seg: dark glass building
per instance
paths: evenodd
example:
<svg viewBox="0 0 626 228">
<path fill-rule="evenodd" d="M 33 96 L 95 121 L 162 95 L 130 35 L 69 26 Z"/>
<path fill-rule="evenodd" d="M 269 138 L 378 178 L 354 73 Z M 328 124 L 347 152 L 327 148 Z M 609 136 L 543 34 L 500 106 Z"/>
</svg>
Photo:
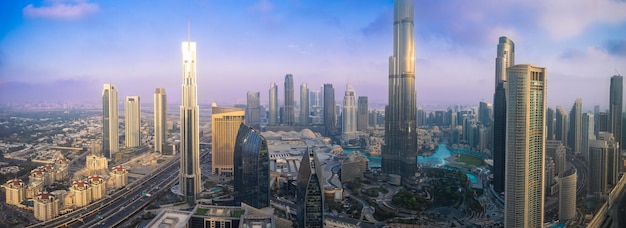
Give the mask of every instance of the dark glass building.
<svg viewBox="0 0 626 228">
<path fill-rule="evenodd" d="M 358 97 L 357 116 L 357 130 L 360 131 L 365 132 L 369 126 L 368 121 L 369 110 L 368 109 L 368 97 L 364 96 L 360 96 Z"/>
<path fill-rule="evenodd" d="M 609 117 L 609 132 L 613 133 L 615 140 L 619 142 L 619 145 L 623 145 L 622 136 L 622 128 L 623 88 L 623 77 L 620 75 L 616 75 L 611 77 L 610 82 L 610 91 Z"/>
<path fill-rule="evenodd" d="M 323 111 L 324 125 L 326 129 L 326 135 L 329 136 L 336 132 L 336 116 L 335 107 L 336 105 L 335 100 L 334 89 L 332 84 L 324 84 L 323 88 L 324 88 L 323 95 L 324 93 Z"/>
<path fill-rule="evenodd" d="M 260 130 L 261 117 L 260 106 L 260 92 L 250 92 L 250 90 L 247 94 L 247 103 L 245 116 L 246 122 L 247 124 L 255 129 Z"/>
<path fill-rule="evenodd" d="M 297 180 L 297 190 L 296 194 L 297 210 L 297 223 L 299 228 L 314 228 L 318 227 L 320 228 L 324 226 L 324 207 L 323 186 L 322 182 L 323 176 L 321 171 L 321 167 L 315 153 L 311 148 L 308 147 L 302 158 Z"/>
<path fill-rule="evenodd" d="M 499 193 L 504 192 L 505 174 L 505 159 L 506 137 L 506 82 L 503 82 L 496 88 L 494 96 L 494 108 L 493 141 L 494 171 L 493 169 L 494 178 L 493 180 L 494 190 Z"/>
<path fill-rule="evenodd" d="M 242 202 L 256 208 L 260 208 L 269 207 L 270 188 L 269 184 L 270 180 L 270 168 L 269 153 L 267 143 L 264 137 L 255 129 L 242 123 L 239 128 L 235 144 L 234 153 L 234 199 L 237 206 Z"/>
<path fill-rule="evenodd" d="M 284 103 L 285 101 L 284 108 L 284 114 L 282 119 L 282 123 L 289 126 L 294 125 L 295 120 L 294 103 L 294 94 L 293 75 L 288 73 L 285 77 L 284 88 Z"/>
</svg>

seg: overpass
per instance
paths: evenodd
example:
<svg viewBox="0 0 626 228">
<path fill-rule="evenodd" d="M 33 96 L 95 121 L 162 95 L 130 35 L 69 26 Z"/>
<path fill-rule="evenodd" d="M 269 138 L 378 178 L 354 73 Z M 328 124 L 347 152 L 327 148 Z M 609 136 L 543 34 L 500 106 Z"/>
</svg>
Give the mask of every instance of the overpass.
<svg viewBox="0 0 626 228">
<path fill-rule="evenodd" d="M 621 179 L 609 194 L 607 202 L 601 207 L 593 218 L 588 225 L 588 227 L 597 228 L 613 228 L 626 227 L 626 185 L 626 175 L 622 175 Z"/>
</svg>

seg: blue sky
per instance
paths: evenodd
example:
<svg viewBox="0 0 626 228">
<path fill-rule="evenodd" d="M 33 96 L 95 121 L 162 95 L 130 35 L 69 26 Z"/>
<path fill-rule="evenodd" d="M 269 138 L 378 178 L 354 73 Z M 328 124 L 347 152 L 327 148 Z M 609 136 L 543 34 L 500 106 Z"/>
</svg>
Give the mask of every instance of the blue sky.
<svg viewBox="0 0 626 228">
<path fill-rule="evenodd" d="M 354 87 L 358 96 L 367 96 L 374 105 L 387 103 L 388 56 L 392 54 L 392 28 L 393 0 L 371 0 L 315 1 L 285 0 L 235 1 L 225 0 L 197 1 L 169 1 L 24 0 L 2 2 L 0 26 L 0 103 L 38 101 L 83 103 L 100 101 L 102 83 L 113 83 L 118 87 L 120 96 L 140 95 L 144 103 L 151 103 L 154 88 L 166 87 L 171 104 L 180 101 L 181 59 L 180 42 L 187 40 L 187 22 L 191 21 L 191 40 L 197 42 L 198 99 L 201 104 L 216 102 L 220 104 L 245 103 L 246 91 L 261 91 L 262 103 L 267 103 L 270 82 L 278 84 L 281 95 L 284 74 L 293 73 L 296 88 L 305 81 L 310 89 L 318 90 L 323 83 L 334 83 L 336 99 L 341 101 L 347 82 Z M 626 0 L 529 0 L 525 1 L 461 0 L 428 1 L 415 0 L 416 84 L 419 106 L 460 104 L 477 105 L 480 100 L 492 102 L 496 47 L 499 36 L 508 36 L 516 43 L 516 64 L 528 63 L 548 68 L 548 104 L 553 107 L 559 104 L 569 109 L 576 98 L 582 98 L 585 110 L 597 104 L 607 108 L 609 79 L 617 71 L 626 74 Z"/>
</svg>

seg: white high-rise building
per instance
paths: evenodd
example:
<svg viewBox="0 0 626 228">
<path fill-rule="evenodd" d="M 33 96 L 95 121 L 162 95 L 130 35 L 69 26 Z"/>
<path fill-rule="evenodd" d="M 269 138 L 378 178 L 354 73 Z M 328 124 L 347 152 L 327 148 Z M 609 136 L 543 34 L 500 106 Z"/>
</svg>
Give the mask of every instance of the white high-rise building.
<svg viewBox="0 0 626 228">
<path fill-rule="evenodd" d="M 201 175 L 199 162 L 200 158 L 199 139 L 199 108 L 197 102 L 196 64 L 196 42 L 182 42 L 182 102 L 180 108 L 180 162 L 181 160 L 179 179 L 180 190 L 187 203 L 194 205 L 197 195 L 202 191 L 201 180 Z"/>
<path fill-rule="evenodd" d="M 110 176 L 110 180 L 111 185 L 114 189 L 118 189 L 122 188 L 126 185 L 128 184 L 128 170 L 124 168 L 121 166 L 116 166 L 111 169 Z"/>
<path fill-rule="evenodd" d="M 154 152 L 163 152 L 163 146 L 166 142 L 167 138 L 167 96 L 166 92 L 164 88 L 156 88 L 154 96 Z"/>
<path fill-rule="evenodd" d="M 576 205 L 577 171 L 575 168 L 571 168 L 559 174 L 559 218 L 562 223 L 568 220 L 575 219 L 576 215 Z"/>
<path fill-rule="evenodd" d="M 113 84 L 105 84 L 102 92 L 103 110 L 103 139 L 102 144 L 103 146 L 102 151 L 104 156 L 108 158 L 114 158 L 114 154 L 119 151 L 119 126 L 118 103 L 118 94 L 117 90 Z"/>
<path fill-rule="evenodd" d="M 523 64 L 507 68 L 508 86 L 506 151 L 505 176 L 505 198 L 504 227 L 543 227 L 544 209 L 544 196 L 545 139 L 545 117 L 547 92 L 546 68 Z"/>
<path fill-rule="evenodd" d="M 358 136 L 356 135 L 357 127 L 357 112 L 356 99 L 355 92 L 353 87 L 347 84 L 343 102 L 342 125 L 342 135 L 343 139 L 347 141 L 347 140 L 354 139 Z"/>
<path fill-rule="evenodd" d="M 88 182 L 80 180 L 81 181 L 76 181 L 72 182 L 72 184 L 70 188 L 70 191 L 74 197 L 73 200 L 74 206 L 78 207 L 82 207 L 88 205 L 92 200 L 92 191 L 91 186 Z"/>
<path fill-rule="evenodd" d="M 6 193 L 6 203 L 10 205 L 20 205 L 25 199 L 26 201 L 26 194 L 27 186 L 22 180 L 18 179 L 14 179 L 7 181 L 5 185 L 4 186 Z"/>
<path fill-rule="evenodd" d="M 140 121 L 140 98 L 137 96 L 127 96 L 125 106 L 125 140 L 127 148 L 136 147 L 140 145 Z"/>
<path fill-rule="evenodd" d="M 310 111 L 309 106 L 310 108 L 309 90 L 306 83 L 302 83 L 300 87 L 300 112 L 299 116 L 300 122 L 299 120 L 300 125 L 307 126 L 309 125 L 309 117 Z"/>
<path fill-rule="evenodd" d="M 58 216 L 59 212 L 59 202 L 56 196 L 47 192 L 40 192 L 34 196 L 34 206 L 33 210 L 35 219 L 42 221 L 46 221 L 52 219 L 57 216 Z"/>
</svg>

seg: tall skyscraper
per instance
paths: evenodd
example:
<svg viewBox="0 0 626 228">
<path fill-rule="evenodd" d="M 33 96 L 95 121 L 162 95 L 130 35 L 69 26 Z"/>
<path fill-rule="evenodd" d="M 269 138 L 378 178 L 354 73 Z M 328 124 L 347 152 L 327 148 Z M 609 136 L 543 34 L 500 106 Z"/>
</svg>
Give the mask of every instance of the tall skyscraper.
<svg viewBox="0 0 626 228">
<path fill-rule="evenodd" d="M 568 133 L 568 118 L 567 114 L 563 108 L 561 106 L 557 105 L 556 109 L 555 136 L 555 140 L 561 140 L 561 142 L 565 145 L 569 145 L 568 142 L 567 131 Z"/>
<path fill-rule="evenodd" d="M 158 152 L 163 153 L 163 146 L 166 142 L 168 133 L 167 128 L 167 94 L 164 88 L 156 88 L 154 95 L 154 152 Z"/>
<path fill-rule="evenodd" d="M 544 212 L 544 189 L 545 137 L 544 133 L 546 104 L 547 97 L 546 72 L 545 68 L 525 64 L 512 66 L 507 69 L 508 85 L 506 154 L 506 164 L 504 227 L 542 227 Z"/>
<path fill-rule="evenodd" d="M 119 127 L 118 102 L 117 97 L 118 93 L 117 90 L 113 84 L 105 84 L 102 92 L 103 110 L 103 138 L 102 143 L 103 145 L 102 152 L 104 156 L 110 159 L 116 157 L 114 156 L 119 150 Z"/>
<path fill-rule="evenodd" d="M 140 138 L 141 140 L 140 131 L 140 125 L 141 127 L 140 120 L 141 120 L 140 115 L 140 98 L 137 96 L 127 96 L 125 104 L 125 137 L 126 147 L 129 148 L 136 147 L 140 145 Z"/>
<path fill-rule="evenodd" d="M 411 0 L 396 0 L 394 3 L 394 40 L 393 45 L 394 49 L 393 54 L 389 59 L 389 87 L 388 104 L 385 108 L 385 131 L 384 142 L 381 153 L 381 164 L 383 172 L 389 174 L 396 174 L 402 176 L 402 181 L 406 181 L 408 177 L 413 177 L 416 169 L 416 157 L 418 153 L 417 142 L 416 103 L 415 78 L 414 19 L 414 2 Z"/>
<path fill-rule="evenodd" d="M 582 139 L 582 99 L 578 98 L 573 105 L 569 117 L 569 125 L 568 138 L 569 146 L 575 154 L 580 154 L 582 151 L 581 145 Z"/>
<path fill-rule="evenodd" d="M 606 164 L 606 174 L 605 178 L 607 181 L 607 185 L 611 187 L 615 186 L 619 180 L 619 171 L 621 166 L 620 164 L 621 160 L 620 149 L 619 143 L 612 133 L 606 132 L 600 132 L 598 136 L 598 140 L 605 141 L 607 146 L 606 161 L 605 166 Z"/>
<path fill-rule="evenodd" d="M 309 99 L 309 90 L 306 83 L 302 83 L 300 87 L 300 113 L 299 117 L 300 121 L 300 125 L 307 126 L 309 125 L 309 115 L 310 111 L 309 106 L 310 108 Z"/>
<path fill-rule="evenodd" d="M 234 154 L 236 138 L 241 123 L 244 123 L 244 111 L 243 109 L 228 107 L 222 107 L 212 106 L 212 169 L 214 174 L 226 175 L 230 176 L 233 175 L 234 163 Z"/>
<path fill-rule="evenodd" d="M 589 140 L 589 159 L 587 162 L 588 171 L 587 184 L 587 194 L 597 196 L 601 195 L 607 191 L 607 187 L 608 159 L 608 142 L 604 140 Z"/>
<path fill-rule="evenodd" d="M 548 107 L 546 113 L 546 131 L 547 129 L 546 135 L 546 139 L 549 140 L 554 140 L 554 136 L 555 120 L 555 114 L 554 110 Z"/>
<path fill-rule="evenodd" d="M 261 129 L 260 123 L 261 123 L 260 100 L 260 92 L 252 92 L 248 91 L 247 96 L 247 103 L 245 115 L 247 125 L 248 125 L 253 128 L 259 130 Z"/>
<path fill-rule="evenodd" d="M 288 73 L 285 77 L 284 88 L 284 103 L 285 101 L 284 109 L 284 113 L 282 121 L 282 123 L 289 126 L 294 125 L 295 120 L 294 103 L 294 92 L 293 75 Z"/>
<path fill-rule="evenodd" d="M 514 64 L 515 50 L 515 46 L 513 41 L 507 37 L 503 36 L 499 38 L 499 42 L 497 46 L 497 50 L 495 62 L 495 87 L 493 109 L 493 115 L 494 119 L 493 128 L 493 136 L 494 176 L 493 183 L 495 191 L 500 193 L 504 192 L 505 186 L 505 150 L 506 146 L 507 100 L 507 82 L 508 78 L 506 69 Z"/>
<path fill-rule="evenodd" d="M 609 113 L 605 112 L 599 112 L 597 116 L 597 125 L 595 125 L 595 134 L 596 136 L 599 135 L 599 132 L 609 132 L 609 121 L 610 123 Z"/>
<path fill-rule="evenodd" d="M 244 203 L 257 208 L 270 207 L 270 165 L 269 152 L 267 142 L 260 132 L 242 123 L 239 128 L 235 144 L 234 155 L 234 196 L 236 204 Z"/>
<path fill-rule="evenodd" d="M 298 173 L 297 182 L 297 192 L 296 196 L 297 210 L 297 221 L 298 227 L 317 228 L 322 228 L 324 225 L 324 207 L 323 182 L 323 177 L 321 169 L 321 165 L 315 153 L 312 148 L 307 148 L 306 152 L 303 155 Z"/>
<path fill-rule="evenodd" d="M 368 116 L 369 112 L 368 101 L 368 97 L 364 96 L 360 96 L 358 97 L 357 106 L 357 130 L 360 131 L 364 132 L 368 129 L 369 125 Z"/>
<path fill-rule="evenodd" d="M 269 91 L 269 116 L 268 125 L 277 125 L 278 123 L 278 117 L 279 113 L 278 104 L 278 88 L 276 84 L 275 83 L 271 83 Z"/>
<path fill-rule="evenodd" d="M 352 139 L 356 138 L 357 124 L 357 112 L 355 92 L 353 86 L 347 85 L 343 101 L 342 124 L 342 137 L 346 140 Z"/>
<path fill-rule="evenodd" d="M 324 84 L 324 104 L 323 111 L 324 125 L 326 129 L 326 135 L 329 136 L 335 133 L 336 128 L 335 97 L 334 93 L 334 89 L 332 84 Z"/>
<path fill-rule="evenodd" d="M 582 136 L 581 145 L 582 149 L 581 147 L 582 152 L 581 152 L 586 162 L 588 160 L 589 152 L 589 141 L 591 140 L 595 140 L 596 138 L 594 134 L 595 129 L 594 122 L 594 114 L 590 112 L 588 113 L 584 113 L 582 117 L 582 131 L 581 138 Z"/>
<path fill-rule="evenodd" d="M 484 125 L 491 125 L 493 117 L 492 105 L 487 103 L 483 101 L 482 100 L 479 104 L 478 118 L 479 122 L 483 124 Z"/>
<path fill-rule="evenodd" d="M 576 206 L 577 170 L 573 167 L 559 174 L 559 220 L 562 222 L 576 218 Z"/>
<path fill-rule="evenodd" d="M 609 132 L 611 132 L 615 138 L 619 145 L 623 145 L 622 136 L 622 124 L 623 116 L 622 118 L 623 108 L 623 77 L 620 75 L 616 75 L 610 78 L 610 92 L 609 97 L 610 101 L 609 106 Z"/>
<path fill-rule="evenodd" d="M 185 202 L 194 205 L 198 195 L 202 190 L 201 181 L 201 174 L 199 162 L 200 161 L 199 136 L 199 108 L 197 102 L 196 64 L 196 42 L 182 42 L 182 102 L 180 108 L 180 173 L 179 171 L 180 178 L 179 183 L 181 192 L 184 196 Z"/>
</svg>

